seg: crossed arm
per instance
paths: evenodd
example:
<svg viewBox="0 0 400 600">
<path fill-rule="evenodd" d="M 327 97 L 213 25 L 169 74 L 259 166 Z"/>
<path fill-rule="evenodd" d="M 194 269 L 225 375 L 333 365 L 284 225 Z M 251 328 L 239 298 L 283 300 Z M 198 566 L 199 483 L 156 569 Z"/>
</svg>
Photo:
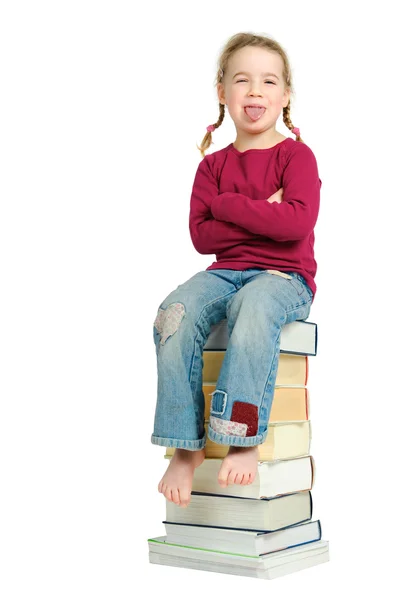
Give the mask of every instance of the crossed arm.
<svg viewBox="0 0 400 600">
<path fill-rule="evenodd" d="M 307 237 L 314 228 L 318 216 L 321 184 L 314 155 L 306 144 L 296 148 L 296 154 L 286 167 L 283 176 L 283 187 L 267 199 L 255 200 L 236 192 L 228 192 L 220 193 L 207 161 L 203 159 L 197 171 L 192 193 L 189 222 L 191 238 L 195 248 L 200 254 L 212 254 L 237 244 L 250 240 L 267 238 L 282 242 L 299 240 Z"/>
<path fill-rule="evenodd" d="M 261 237 L 246 229 L 237 224 L 222 220 L 218 220 L 212 215 L 211 208 L 212 202 L 219 194 L 218 186 L 211 172 L 208 162 L 204 158 L 198 168 L 193 186 L 190 204 L 189 225 L 189 229 L 192 242 L 196 250 L 201 254 L 216 254 L 228 248 L 247 241 L 256 239 Z"/>
</svg>

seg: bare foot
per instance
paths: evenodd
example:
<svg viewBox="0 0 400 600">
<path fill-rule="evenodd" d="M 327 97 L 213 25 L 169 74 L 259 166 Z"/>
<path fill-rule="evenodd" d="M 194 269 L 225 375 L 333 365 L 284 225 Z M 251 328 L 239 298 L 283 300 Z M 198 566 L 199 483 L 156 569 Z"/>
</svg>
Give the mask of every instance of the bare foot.
<svg viewBox="0 0 400 600">
<path fill-rule="evenodd" d="M 190 501 L 194 471 L 203 461 L 205 457 L 205 449 L 192 451 L 181 449 L 176 449 L 171 459 L 168 467 L 158 486 L 158 491 L 164 495 L 166 499 L 173 502 L 182 507 L 187 507 Z"/>
<path fill-rule="evenodd" d="M 250 484 L 254 481 L 257 471 L 259 456 L 258 446 L 246 447 L 233 447 L 231 446 L 221 465 L 218 475 L 218 481 L 221 487 L 226 487 L 231 484 L 246 485 Z"/>
</svg>

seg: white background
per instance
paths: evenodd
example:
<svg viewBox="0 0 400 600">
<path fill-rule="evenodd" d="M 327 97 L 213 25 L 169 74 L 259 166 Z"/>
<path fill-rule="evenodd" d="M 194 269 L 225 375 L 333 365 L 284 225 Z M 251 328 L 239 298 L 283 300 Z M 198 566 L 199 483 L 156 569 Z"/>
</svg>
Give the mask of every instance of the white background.
<svg viewBox="0 0 400 600">
<path fill-rule="evenodd" d="M 167 2 L 137 3 L 120 1 L 1 2 L 0 16 L 1 150 L 0 286 L 1 344 L 0 493 L 1 599 L 126 599 L 134 597 L 247 597 L 270 592 L 304 598 L 383 592 L 395 574 L 391 565 L 397 526 L 396 495 L 399 400 L 398 371 L 398 201 L 399 119 L 395 3 L 337 2 Z M 160 303 L 173 288 L 212 263 L 215 256 L 200 256 L 192 246 L 188 228 L 189 197 L 200 154 L 196 147 L 219 112 L 214 82 L 218 53 L 229 37 L 242 30 L 273 36 L 286 49 L 295 76 L 291 118 L 316 156 L 322 181 L 320 217 L 316 228 L 317 294 L 309 319 L 319 324 L 318 356 L 310 360 L 312 451 L 317 466 L 313 517 L 322 519 L 323 537 L 331 542 L 331 562 L 270 582 L 147 564 L 147 538 L 162 535 L 165 504 L 156 487 L 165 467 L 163 448 L 150 445 L 157 388 L 156 358 L 151 329 Z M 216 151 L 234 140 L 234 125 L 228 114 L 209 151 Z M 277 130 L 291 136 L 280 119 Z"/>
</svg>

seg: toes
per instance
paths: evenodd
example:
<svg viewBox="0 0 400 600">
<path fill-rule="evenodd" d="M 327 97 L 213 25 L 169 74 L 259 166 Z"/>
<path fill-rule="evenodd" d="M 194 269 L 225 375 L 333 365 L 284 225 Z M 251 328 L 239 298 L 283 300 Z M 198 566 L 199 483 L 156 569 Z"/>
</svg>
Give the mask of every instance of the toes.
<svg viewBox="0 0 400 600">
<path fill-rule="evenodd" d="M 190 501 L 191 495 L 186 492 L 182 492 L 181 490 L 180 495 L 180 506 L 184 508 L 186 508 L 188 505 Z"/>
<path fill-rule="evenodd" d="M 173 489 L 171 493 L 171 497 L 173 502 L 178 505 L 180 504 L 180 497 L 178 489 Z"/>
<path fill-rule="evenodd" d="M 230 469 L 222 465 L 218 475 L 218 483 L 219 483 L 221 487 L 227 487 L 228 483 L 228 478 L 230 474 Z"/>
<path fill-rule="evenodd" d="M 243 483 L 243 479 L 244 477 L 243 473 L 237 473 L 235 478 L 234 481 L 235 484 L 240 485 Z"/>
<path fill-rule="evenodd" d="M 249 484 L 253 483 L 255 479 L 256 473 L 251 473 L 249 476 L 249 482 L 248 482 Z"/>
<path fill-rule="evenodd" d="M 236 484 L 236 478 L 240 476 L 239 475 L 236 470 L 231 470 L 229 474 L 227 480 L 227 484 L 229 485 L 233 485 L 235 482 Z M 240 477 L 241 479 L 241 476 Z"/>
<path fill-rule="evenodd" d="M 249 475 L 250 474 L 246 473 L 244 474 L 243 475 L 243 479 L 242 477 L 241 485 L 247 485 L 249 481 Z"/>
<path fill-rule="evenodd" d="M 168 499 L 166 500 L 172 501 L 172 489 L 167 486 L 166 486 L 163 493 L 164 493 L 164 496 Z"/>
</svg>

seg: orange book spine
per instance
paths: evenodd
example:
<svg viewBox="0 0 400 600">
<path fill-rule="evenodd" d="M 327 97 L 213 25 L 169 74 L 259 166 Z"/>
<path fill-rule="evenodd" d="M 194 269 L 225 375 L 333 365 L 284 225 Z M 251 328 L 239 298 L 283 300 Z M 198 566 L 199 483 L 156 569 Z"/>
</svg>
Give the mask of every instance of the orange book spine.
<svg viewBox="0 0 400 600">
<path fill-rule="evenodd" d="M 309 420 L 309 394 L 307 388 L 306 391 L 305 397 L 306 407 L 306 420 Z"/>
</svg>

